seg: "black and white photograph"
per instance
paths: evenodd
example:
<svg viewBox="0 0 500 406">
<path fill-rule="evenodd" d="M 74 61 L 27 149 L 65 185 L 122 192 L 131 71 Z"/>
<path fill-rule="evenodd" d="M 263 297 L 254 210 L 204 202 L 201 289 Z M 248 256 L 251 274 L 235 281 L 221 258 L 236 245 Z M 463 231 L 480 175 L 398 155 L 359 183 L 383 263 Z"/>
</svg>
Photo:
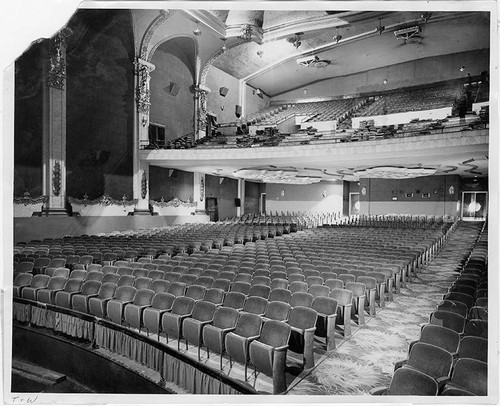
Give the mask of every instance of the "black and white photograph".
<svg viewBox="0 0 500 406">
<path fill-rule="evenodd" d="M 133 1 L 33 2 L 5 8 L 1 21 L 13 25 L 3 29 L 2 88 L 3 279 L 2 283 L 3 401 L 7 404 L 369 403 L 498 404 L 498 49 L 498 1 L 206 2 Z"/>
</svg>

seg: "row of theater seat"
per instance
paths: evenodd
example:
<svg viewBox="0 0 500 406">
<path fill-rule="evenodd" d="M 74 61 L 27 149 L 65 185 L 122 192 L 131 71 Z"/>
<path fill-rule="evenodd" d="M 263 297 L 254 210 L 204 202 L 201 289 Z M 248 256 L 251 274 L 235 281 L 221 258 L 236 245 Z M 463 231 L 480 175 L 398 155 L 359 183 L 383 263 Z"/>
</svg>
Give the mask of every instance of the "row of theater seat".
<svg viewBox="0 0 500 406">
<path fill-rule="evenodd" d="M 439 395 L 447 396 L 464 395 L 469 396 L 474 395 L 487 396 L 488 327 L 487 294 L 487 258 L 487 227 L 485 226 L 472 252 L 452 285 L 437 308 L 430 316 L 429 324 L 422 326 L 420 340 L 410 343 L 408 359 L 395 363 L 395 372 L 389 388 L 375 388 L 371 394 L 408 395 Z M 471 295 L 461 292 L 463 286 Z"/>
<path fill-rule="evenodd" d="M 287 323 L 291 331 L 299 326 L 291 315 L 298 313 L 293 309 L 312 310 L 304 320 L 314 320 L 314 325 L 301 330 L 313 331 L 301 349 L 306 367 L 311 366 L 314 333 L 326 337 L 327 349 L 335 348 L 335 327 L 346 336 L 350 335 L 351 309 L 355 310 L 354 317 L 360 325 L 363 321 L 366 301 L 369 313 L 374 315 L 377 296 L 379 307 L 399 288 L 400 282 L 431 258 L 443 234 L 441 230 L 366 229 L 354 228 L 311 229 L 300 233 L 288 234 L 281 239 L 258 240 L 219 249 L 195 250 L 190 255 L 186 252 L 178 252 L 173 257 L 149 256 L 145 249 L 141 258 L 133 256 L 127 261 L 116 260 L 109 264 L 86 263 L 81 270 L 78 262 L 67 268 L 46 267 L 40 275 L 18 274 L 31 279 L 30 286 L 23 287 L 21 282 L 15 279 L 19 297 L 70 308 L 119 323 L 181 339 L 183 324 L 163 323 L 163 318 L 180 320 L 184 315 L 188 325 L 202 321 L 194 313 L 194 306 L 210 309 L 227 308 L 236 310 L 241 315 L 251 314 L 263 319 L 262 336 L 266 338 L 266 322 L 286 332 L 288 327 L 276 323 Z M 143 238 L 149 242 L 152 236 L 162 235 L 162 229 L 137 232 L 137 239 Z M 269 371 L 260 358 L 249 361 L 259 370 Z M 273 342 L 271 337 L 262 339 L 267 349 Z M 385 268 L 388 273 L 378 272 L 382 278 L 377 282 L 376 271 Z M 285 351 L 288 340 L 282 345 L 273 347 Z M 294 343 L 289 345 L 291 350 L 297 349 Z M 193 313 L 188 312 L 191 303 Z M 107 241 L 96 237 L 96 241 Z M 131 243 L 126 237 L 124 243 Z M 366 249 L 366 242 L 372 245 Z M 97 246 L 94 240 L 90 245 Z"/>
</svg>

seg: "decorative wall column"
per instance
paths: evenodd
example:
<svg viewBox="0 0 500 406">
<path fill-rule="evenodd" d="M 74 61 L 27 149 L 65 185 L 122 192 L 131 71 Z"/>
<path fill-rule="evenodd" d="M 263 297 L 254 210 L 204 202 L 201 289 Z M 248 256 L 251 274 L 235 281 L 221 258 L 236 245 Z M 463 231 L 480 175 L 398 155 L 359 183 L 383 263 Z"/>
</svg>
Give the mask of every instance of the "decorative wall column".
<svg viewBox="0 0 500 406">
<path fill-rule="evenodd" d="M 240 216 L 244 214 L 245 194 L 245 180 L 243 179 L 238 179 L 238 197 L 240 200 L 240 205 L 241 206 L 237 207 L 237 211 L 236 216 Z"/>
<path fill-rule="evenodd" d="M 136 137 L 138 140 L 138 144 L 139 148 L 147 146 L 149 143 L 149 130 L 150 100 L 150 73 L 155 69 L 155 65 L 140 58 L 137 58 L 135 65 L 136 79 L 136 112 L 136 131 L 137 129 Z"/>
<path fill-rule="evenodd" d="M 197 214 L 205 214 L 205 174 L 197 172 L 194 172 L 193 181 L 193 201 L 196 205 L 195 212 Z"/>
<path fill-rule="evenodd" d="M 134 192 L 134 199 L 138 199 L 134 211 L 134 215 L 151 215 L 149 208 L 149 164 L 147 161 L 139 160 L 137 167 L 137 171 L 134 172 L 133 180 Z"/>
<path fill-rule="evenodd" d="M 73 33 L 69 28 L 64 28 L 55 35 L 49 42 L 48 62 L 45 68 L 43 94 L 43 155 L 44 177 L 43 182 L 44 194 L 48 198 L 43 210 L 44 215 L 67 215 L 65 206 L 66 194 L 66 42 L 66 38 Z"/>
<path fill-rule="evenodd" d="M 195 139 L 203 138 L 206 134 L 206 129 L 207 121 L 206 117 L 207 111 L 207 99 L 208 89 L 202 88 L 198 85 L 195 88 L 195 132 Z"/>
</svg>

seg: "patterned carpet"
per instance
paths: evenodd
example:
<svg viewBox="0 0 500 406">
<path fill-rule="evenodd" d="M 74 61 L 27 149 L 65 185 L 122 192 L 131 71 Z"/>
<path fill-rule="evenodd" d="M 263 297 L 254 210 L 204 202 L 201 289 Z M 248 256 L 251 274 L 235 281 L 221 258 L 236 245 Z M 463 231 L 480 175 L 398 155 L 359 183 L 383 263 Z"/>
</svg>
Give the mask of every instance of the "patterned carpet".
<svg viewBox="0 0 500 406">
<path fill-rule="evenodd" d="M 369 396 L 369 390 L 375 387 L 390 385 L 395 362 L 406 358 L 409 342 L 419 339 L 421 325 L 428 322 L 430 314 L 434 310 L 457 275 L 456 270 L 460 265 L 460 261 L 469 253 L 479 229 L 478 224 L 462 223 L 436 258 L 425 269 L 394 297 L 394 301 L 386 303 L 386 308 L 377 308 L 377 317 L 368 317 L 365 326 L 358 327 L 352 322 L 353 334 L 349 339 L 342 339 L 340 334 L 337 349 L 323 354 L 318 353 L 315 368 L 299 376 L 291 383 L 287 395 L 346 395 Z"/>
</svg>

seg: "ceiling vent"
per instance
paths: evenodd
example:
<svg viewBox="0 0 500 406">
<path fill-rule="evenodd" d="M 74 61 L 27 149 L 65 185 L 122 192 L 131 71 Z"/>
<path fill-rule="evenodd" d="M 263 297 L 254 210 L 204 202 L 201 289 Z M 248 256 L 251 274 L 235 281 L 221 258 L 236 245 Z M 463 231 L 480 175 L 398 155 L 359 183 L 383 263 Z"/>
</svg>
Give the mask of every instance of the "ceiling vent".
<svg viewBox="0 0 500 406">
<path fill-rule="evenodd" d="M 406 44 L 413 44 L 420 43 L 422 40 L 421 31 L 421 27 L 419 26 L 412 26 L 414 27 L 410 27 L 394 31 L 394 35 L 396 36 L 397 40 L 402 40 Z"/>
</svg>

